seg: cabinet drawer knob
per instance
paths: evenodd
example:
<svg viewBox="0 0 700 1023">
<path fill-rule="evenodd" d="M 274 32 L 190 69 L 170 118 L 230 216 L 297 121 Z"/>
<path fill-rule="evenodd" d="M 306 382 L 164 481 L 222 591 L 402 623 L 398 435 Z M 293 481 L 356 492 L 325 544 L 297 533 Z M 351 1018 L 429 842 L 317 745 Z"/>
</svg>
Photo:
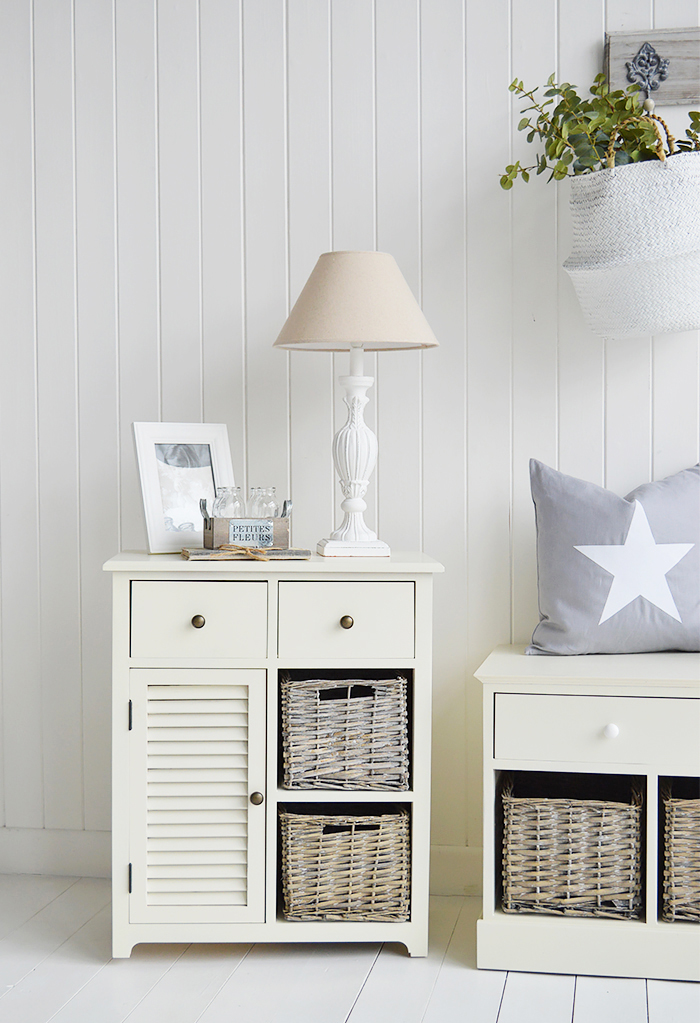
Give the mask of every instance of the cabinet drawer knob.
<svg viewBox="0 0 700 1023">
<path fill-rule="evenodd" d="M 616 738 L 619 734 L 620 730 L 618 726 L 613 723 L 609 723 L 604 727 L 603 732 L 604 736 L 609 739 Z"/>
<path fill-rule="evenodd" d="M 201 615 L 197 614 L 191 619 L 191 623 L 193 627 L 197 629 L 201 629 L 205 624 L 205 618 Z"/>
<path fill-rule="evenodd" d="M 340 620 L 340 624 L 343 629 L 349 629 L 353 627 L 354 623 L 354 619 L 348 615 L 343 615 Z"/>
<path fill-rule="evenodd" d="M 254 805 L 260 805 L 264 802 L 264 797 L 262 793 L 258 791 L 256 791 L 251 794 L 250 798 L 250 802 Z"/>
</svg>

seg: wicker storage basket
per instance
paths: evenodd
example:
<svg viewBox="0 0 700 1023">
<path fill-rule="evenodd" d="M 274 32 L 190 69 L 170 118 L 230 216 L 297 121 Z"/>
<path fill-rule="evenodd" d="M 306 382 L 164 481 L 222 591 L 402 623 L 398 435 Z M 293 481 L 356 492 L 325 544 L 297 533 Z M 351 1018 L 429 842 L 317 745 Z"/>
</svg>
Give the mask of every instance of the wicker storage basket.
<svg viewBox="0 0 700 1023">
<path fill-rule="evenodd" d="M 304 813 L 280 809 L 282 848 L 282 882 L 285 918 L 291 920 L 407 921 L 410 913 L 410 845 L 408 812 L 398 807 L 387 813 Z"/>
<path fill-rule="evenodd" d="M 284 767 L 283 786 L 290 789 L 381 789 L 407 790 L 409 782 L 409 766 L 407 712 L 407 683 L 404 677 L 385 680 L 292 680 L 284 677 L 281 681 L 283 762 Z"/>
<path fill-rule="evenodd" d="M 575 916 L 599 916 L 631 919 L 639 916 L 641 907 L 641 833 L 642 801 L 640 793 L 632 790 L 629 803 L 587 799 L 517 797 L 513 793 L 513 782 L 506 781 L 503 791 L 503 885 L 502 908 L 507 913 L 523 912 Z"/>
<path fill-rule="evenodd" d="M 700 923 L 700 799 L 690 799 L 672 798 L 669 790 L 662 794 L 665 815 L 664 836 L 664 865 L 662 911 L 663 918 L 670 921 L 685 920 Z"/>
</svg>

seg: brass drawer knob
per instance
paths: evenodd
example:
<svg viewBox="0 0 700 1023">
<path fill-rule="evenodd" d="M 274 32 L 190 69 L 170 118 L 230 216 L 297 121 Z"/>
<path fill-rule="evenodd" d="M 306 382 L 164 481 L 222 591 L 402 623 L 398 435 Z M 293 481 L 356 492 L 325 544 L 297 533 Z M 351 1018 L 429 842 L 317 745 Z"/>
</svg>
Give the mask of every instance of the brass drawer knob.
<svg viewBox="0 0 700 1023">
<path fill-rule="evenodd" d="M 340 624 L 343 629 L 349 629 L 353 627 L 354 623 L 354 619 L 348 615 L 343 615 L 340 620 Z"/>
<path fill-rule="evenodd" d="M 256 791 L 251 794 L 250 798 L 250 802 L 254 805 L 260 805 L 264 802 L 264 797 L 262 793 L 258 791 Z"/>
<path fill-rule="evenodd" d="M 191 619 L 191 623 L 194 628 L 199 629 L 203 628 L 205 624 L 205 618 L 201 615 L 196 615 Z"/>
</svg>

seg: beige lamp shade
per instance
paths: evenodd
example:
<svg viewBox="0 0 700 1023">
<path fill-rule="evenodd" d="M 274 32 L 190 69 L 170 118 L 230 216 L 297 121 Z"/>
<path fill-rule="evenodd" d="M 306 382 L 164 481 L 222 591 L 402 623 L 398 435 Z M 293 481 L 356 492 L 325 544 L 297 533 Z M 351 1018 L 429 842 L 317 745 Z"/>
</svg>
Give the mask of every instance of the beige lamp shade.
<svg viewBox="0 0 700 1023">
<path fill-rule="evenodd" d="M 436 346 L 437 341 L 395 260 L 390 254 L 380 252 L 336 251 L 321 255 L 274 344 L 278 347 L 301 350 L 341 351 L 360 344 L 367 350 L 424 348 Z"/>
</svg>

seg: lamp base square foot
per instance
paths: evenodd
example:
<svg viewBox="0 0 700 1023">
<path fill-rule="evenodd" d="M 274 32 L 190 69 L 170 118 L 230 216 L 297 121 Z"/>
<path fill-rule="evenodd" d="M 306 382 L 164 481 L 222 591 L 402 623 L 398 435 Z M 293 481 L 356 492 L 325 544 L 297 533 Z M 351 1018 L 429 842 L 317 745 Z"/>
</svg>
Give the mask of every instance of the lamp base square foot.
<svg viewBox="0 0 700 1023">
<path fill-rule="evenodd" d="M 387 557 L 391 554 L 389 545 L 380 540 L 368 541 L 348 541 L 334 540 L 325 538 L 317 543 L 317 554 L 328 557 L 334 556 L 339 557 Z"/>
</svg>

